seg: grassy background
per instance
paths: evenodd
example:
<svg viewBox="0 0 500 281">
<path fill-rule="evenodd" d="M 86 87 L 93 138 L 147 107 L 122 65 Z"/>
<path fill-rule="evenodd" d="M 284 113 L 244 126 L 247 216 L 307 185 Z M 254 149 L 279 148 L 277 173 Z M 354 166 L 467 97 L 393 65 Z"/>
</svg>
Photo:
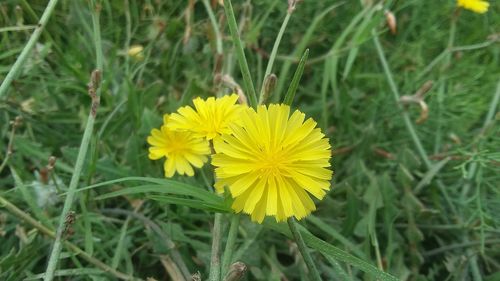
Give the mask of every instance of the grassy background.
<svg viewBox="0 0 500 281">
<path fill-rule="evenodd" d="M 334 149 L 333 165 L 335 173 L 332 190 L 303 224 L 315 235 L 404 280 L 500 280 L 500 189 L 500 144 L 497 107 L 494 101 L 500 70 L 499 26 L 500 18 L 498 3 L 492 1 L 490 11 L 484 15 L 455 10 L 455 1 L 393 1 L 385 4 L 397 17 L 398 34 L 393 35 L 387 30 L 383 10 L 365 8 L 357 1 L 302 1 L 293 14 L 282 41 L 273 71 L 279 79 L 274 101 L 287 89 L 298 59 L 307 46 L 311 51 L 294 104 L 316 120 L 331 139 Z M 163 178 L 161 163 L 148 160 L 145 139 L 151 129 L 161 124 L 161 116 L 190 101 L 192 97 L 229 93 L 231 89 L 214 81 L 215 73 L 227 74 L 243 85 L 221 5 L 213 8 L 222 33 L 223 54 L 216 56 L 216 37 L 202 1 L 168 1 L 106 1 L 102 4 L 101 23 L 104 64 L 101 104 L 79 188 L 109 180 L 133 176 Z M 9 121 L 20 115 L 24 121 L 15 133 L 14 152 L 0 176 L 0 195 L 53 229 L 62 208 L 62 194 L 69 182 L 90 107 L 86 85 L 95 66 L 95 53 L 91 12 L 87 1 L 60 1 L 45 31 L 5 98 L 0 101 L 0 161 L 5 159 L 10 128 Z M 140 278 L 153 277 L 159 280 L 172 280 L 167 268 L 172 264 L 164 237 L 169 236 L 191 273 L 200 272 L 203 280 L 208 276 L 213 212 L 188 207 L 180 200 L 169 203 L 148 199 L 143 195 L 130 195 L 98 200 L 97 196 L 135 184 L 121 182 L 80 192 L 74 207 L 76 218 L 69 240 L 111 267 Z M 239 231 L 237 257 L 250 267 L 245 280 L 307 280 L 305 268 L 293 243 L 269 228 L 254 224 L 244 217 Z M 0 280 L 20 280 L 44 272 L 52 241 L 4 208 L 0 208 Z M 269 54 L 287 9 L 286 0 L 233 1 L 252 76 L 259 90 Z M 5 0 L 0 3 L 0 81 L 5 76 L 28 39 L 32 30 L 8 31 L 1 29 L 35 24 L 45 8 L 46 1 Z M 373 40 L 374 33 L 379 39 L 400 95 L 412 95 L 428 80 L 435 82 L 425 99 L 429 107 L 429 118 L 418 126 L 419 107 L 414 105 L 402 110 L 398 107 Z M 347 272 L 352 280 L 375 280 L 347 263 L 334 264 L 315 252 L 313 257 L 325 280 L 343 280 L 342 271 Z M 113 280 L 64 249 L 59 269 L 76 268 L 69 280 Z M 44 177 L 43 171 L 50 155 L 57 156 L 57 165 L 50 178 L 56 179 L 59 192 Z M 144 60 L 127 56 L 127 48 L 133 44 L 144 45 Z M 198 173 L 194 178 L 174 178 L 180 181 L 204 187 L 206 180 Z M 415 137 L 420 140 L 430 161 L 429 166 L 414 145 Z M 402 118 L 407 112 L 416 131 L 413 138 Z M 493 121 L 484 125 L 488 111 L 493 113 Z M 219 72 L 215 66 L 219 61 L 223 66 Z"/>
</svg>

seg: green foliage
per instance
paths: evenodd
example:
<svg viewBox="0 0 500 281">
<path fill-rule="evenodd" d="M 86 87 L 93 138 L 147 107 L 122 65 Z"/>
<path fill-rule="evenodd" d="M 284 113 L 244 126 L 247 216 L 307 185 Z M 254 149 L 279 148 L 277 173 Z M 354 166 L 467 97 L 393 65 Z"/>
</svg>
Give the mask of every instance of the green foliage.
<svg viewBox="0 0 500 281">
<path fill-rule="evenodd" d="M 385 7 L 364 6 L 357 1 L 327 1 L 301 1 L 291 16 L 278 49 L 273 69 L 279 80 L 271 100 L 291 102 L 319 123 L 334 147 L 332 189 L 311 216 L 303 221 L 302 235 L 324 280 L 393 280 L 393 276 L 401 280 L 499 280 L 500 190 L 498 105 L 500 52 L 497 24 L 500 20 L 500 7 L 491 1 L 490 11 L 483 15 L 456 9 L 454 1 L 386 1 Z M 285 0 L 232 1 L 249 70 L 243 77 L 239 69 L 238 52 L 234 49 L 222 5 L 212 7 L 222 38 L 218 38 L 204 4 L 196 0 L 192 10 L 186 1 L 102 1 L 100 22 L 103 51 L 103 71 L 100 106 L 73 208 L 76 216 L 70 235 L 64 236 L 94 258 L 123 273 L 144 279 L 150 276 L 162 281 L 186 269 L 192 274 L 199 271 L 204 280 L 208 277 L 214 212 L 223 213 L 223 244 L 229 227 L 231 199 L 218 196 L 211 191 L 210 166 L 190 177 L 164 178 L 161 162 L 148 160 L 146 138 L 151 129 L 160 125 L 162 116 L 189 102 L 193 97 L 218 95 L 235 90 L 215 77 L 225 73 L 246 89 L 260 89 L 269 55 L 288 9 Z M 92 18 L 87 1 L 60 1 L 37 43 L 5 95 L 0 98 L 0 164 L 5 160 L 11 128 L 10 121 L 21 115 L 22 125 L 16 129 L 12 154 L 0 172 L 0 195 L 52 231 L 56 228 L 92 102 L 86 90 L 96 57 Z M 307 272 L 285 225 L 268 220 L 264 225 L 255 225 L 243 214 L 232 259 L 245 262 L 249 269 L 244 280 L 308 280 Z M 0 204 L 0 280 L 35 280 L 43 276 L 53 239 Z M 4 80 L 29 38 L 48 1 L 7 0 L 0 3 L 0 81 Z M 62 252 L 56 277 L 60 280 L 111 280 L 115 279 L 66 246 Z M 397 104 L 372 36 L 377 36 L 400 95 L 411 96 L 429 79 L 435 82 L 425 97 L 429 110 L 427 121 L 415 124 L 420 114 L 418 105 L 401 106 Z M 391 10 L 397 17 L 398 33 L 392 36 L 385 24 L 384 8 Z M 137 44 L 144 46 L 143 59 L 127 55 L 128 47 Z M 57 157 L 55 167 L 47 176 L 46 169 L 50 155 Z M 403 114 L 407 113 L 415 135 L 405 126 Z M 425 156 L 414 145 L 416 137 L 422 144 Z M 224 44 L 222 56 L 217 55 L 218 40 Z M 299 59 L 309 49 L 307 61 Z"/>
</svg>

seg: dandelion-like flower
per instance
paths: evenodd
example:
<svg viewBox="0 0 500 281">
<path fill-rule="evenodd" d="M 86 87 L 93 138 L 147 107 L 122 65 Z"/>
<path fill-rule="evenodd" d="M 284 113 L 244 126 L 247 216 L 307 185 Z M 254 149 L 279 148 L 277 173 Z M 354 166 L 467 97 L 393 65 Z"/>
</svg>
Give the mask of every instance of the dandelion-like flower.
<svg viewBox="0 0 500 281">
<path fill-rule="evenodd" d="M 144 47 L 141 45 L 133 45 L 128 49 L 127 53 L 129 56 L 139 61 L 142 61 L 144 58 L 144 52 L 143 54 Z"/>
<path fill-rule="evenodd" d="M 489 7 L 489 3 L 488 1 L 480 0 L 458 0 L 457 3 L 458 6 L 472 11 L 478 13 L 483 13 L 487 12 Z"/>
<path fill-rule="evenodd" d="M 297 110 L 290 117 L 290 106 L 273 104 L 268 106 L 259 106 L 257 110 L 246 108 L 241 111 L 241 124 L 230 124 L 232 134 L 223 136 L 214 141 L 215 154 L 212 159 L 212 164 L 216 167 L 215 171 L 217 180 L 215 187 L 219 193 L 224 192 L 224 187 L 228 188 L 234 200 L 232 207 L 236 212 L 243 212 L 251 215 L 252 220 L 261 223 L 265 216 L 274 216 L 277 221 L 283 221 L 293 216 L 298 219 L 303 218 L 316 208 L 310 194 L 321 200 L 329 189 L 332 173 L 330 169 L 331 147 L 327 139 L 320 129 L 316 127 L 316 122 L 312 119 L 305 120 L 305 115 Z"/>
<path fill-rule="evenodd" d="M 243 106 L 235 104 L 238 99 L 238 95 L 234 94 L 229 96 L 225 96 L 218 98 L 211 97 L 205 100 L 198 98 L 194 99 L 193 101 L 195 108 L 194 110 L 191 106 L 185 106 L 178 109 L 177 113 L 172 114 L 168 125 L 169 129 L 191 131 L 198 137 L 203 137 L 209 140 L 213 139 L 223 134 L 228 134 L 231 132 L 228 126 L 228 124 L 239 121 L 239 113 Z"/>
<path fill-rule="evenodd" d="M 176 131 L 169 129 L 167 125 L 170 121 L 169 115 L 164 115 L 163 119 L 164 123 L 159 130 L 157 129 L 152 129 L 151 134 L 147 139 L 148 144 L 150 144 L 149 153 L 149 158 L 152 160 L 157 160 L 166 157 L 164 165 L 165 177 L 172 177 L 176 172 L 181 175 L 193 176 L 194 172 L 193 167 L 201 168 L 208 159 L 207 155 L 210 155 L 210 149 L 208 141 L 203 138 L 199 138 L 195 136 L 190 132 L 186 131 Z"/>
</svg>

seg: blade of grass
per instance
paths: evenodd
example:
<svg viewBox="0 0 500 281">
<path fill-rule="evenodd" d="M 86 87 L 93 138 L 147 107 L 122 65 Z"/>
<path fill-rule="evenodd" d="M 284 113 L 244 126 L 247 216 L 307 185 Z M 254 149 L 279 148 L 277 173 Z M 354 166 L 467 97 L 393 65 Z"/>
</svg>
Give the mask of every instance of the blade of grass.
<svg viewBox="0 0 500 281">
<path fill-rule="evenodd" d="M 288 225 L 294 239 L 296 243 L 306 265 L 309 271 L 310 276 L 311 276 L 313 281 L 322 281 L 321 277 L 314 263 L 307 247 L 302 237 L 301 233 L 298 229 L 298 222 L 292 217 L 287 220 Z"/>
<path fill-rule="evenodd" d="M 310 42 L 314 32 L 323 18 L 329 13 L 336 8 L 344 4 L 345 2 L 337 3 L 332 5 L 323 11 L 318 15 L 313 17 L 314 19 L 302 38 L 293 52 L 289 57 L 297 57 L 304 52 L 306 48 L 308 43 Z M 291 67 L 292 61 L 288 60 L 283 63 L 279 73 L 279 78 L 278 85 L 276 89 L 275 101 L 281 100 L 283 91 L 285 86 L 285 82 Z"/>
<path fill-rule="evenodd" d="M 293 9 L 288 9 L 288 11 L 282 24 L 279 31 L 273 46 L 267 66 L 264 74 L 263 79 L 266 79 L 267 76 L 270 75 L 272 70 L 277 53 L 281 40 L 288 24 L 290 18 L 293 12 Z M 262 82 L 262 87 L 260 92 L 259 103 L 260 104 L 262 103 L 264 99 L 265 85 L 265 81 Z"/>
<path fill-rule="evenodd" d="M 293 102 L 299 83 L 303 73 L 308 56 L 309 52 L 309 49 L 306 49 L 304 53 L 301 58 L 296 71 L 294 75 L 291 83 L 285 96 L 283 103 L 291 106 Z"/>
<path fill-rule="evenodd" d="M 316 237 L 303 227 L 298 224 L 298 228 L 307 246 L 320 252 L 327 257 L 331 257 L 338 261 L 347 263 L 383 281 L 398 281 L 397 278 L 381 270 L 367 262 L 352 255 L 320 239 Z M 281 233 L 291 238 L 292 236 L 288 228 L 284 224 L 280 224 L 270 221 L 264 223 L 265 226 Z"/>
<path fill-rule="evenodd" d="M 332 88 L 335 108 L 335 113 L 338 117 L 340 113 L 340 92 L 338 88 L 337 77 L 338 66 L 339 56 L 339 52 L 344 43 L 347 39 L 348 35 L 355 31 L 355 28 L 358 24 L 367 14 L 371 14 L 376 9 L 372 7 L 367 6 L 353 18 L 346 28 L 342 30 L 342 32 L 329 51 L 333 54 L 325 62 L 325 64 L 329 64 L 330 83 Z M 327 106 L 325 103 L 323 106 L 325 111 Z M 325 124 L 327 124 L 329 120 L 324 120 Z"/>
<path fill-rule="evenodd" d="M 224 252 L 222 261 L 221 276 L 226 276 L 226 274 L 232 262 L 232 261 L 235 245 L 236 240 L 238 232 L 238 228 L 240 223 L 240 219 L 241 215 L 239 214 L 231 214 L 231 220 L 229 232 L 227 238 L 226 246 Z"/>
<path fill-rule="evenodd" d="M 255 90 L 246 58 L 242 43 L 239 35 L 238 28 L 235 17 L 233 8 L 232 7 L 231 0 L 224 0 L 224 6 L 229 28 L 235 48 L 240 68 L 243 78 L 246 90 L 245 94 L 246 94 L 252 107 L 256 108 L 258 103 L 257 100 L 257 96 Z"/>
<path fill-rule="evenodd" d="M 77 186 L 79 181 L 85 159 L 93 131 L 100 95 L 100 78 L 102 74 L 103 64 L 103 57 L 101 40 L 100 36 L 99 9 L 94 1 L 91 1 L 92 19 L 94 30 L 94 40 L 96 51 L 96 62 L 98 70 L 93 72 L 91 81 L 91 85 L 89 85 L 89 93 L 91 93 L 92 101 L 91 109 L 87 119 L 87 122 L 79 150 L 73 174 L 69 186 L 68 191 L 60 217 L 55 239 L 46 270 L 44 281 L 51 281 L 53 280 L 63 242 L 63 233 L 66 227 L 66 221 L 74 200 L 76 193 Z"/>
<path fill-rule="evenodd" d="M 223 51 L 222 37 L 213 11 L 211 5 L 208 0 L 202 0 L 202 4 L 203 3 L 205 7 L 211 23 L 215 36 L 216 46 L 216 50 L 217 54 L 222 55 Z"/>
<path fill-rule="evenodd" d="M 43 31 L 55 8 L 59 0 L 50 0 L 46 7 L 44 12 L 38 24 L 24 48 L 2 83 L 0 86 L 0 99 L 5 95 L 11 84 L 16 77 L 23 66 L 31 51 L 35 45 Z"/>
<path fill-rule="evenodd" d="M 81 275 L 88 276 L 97 275 L 101 275 L 104 273 L 101 269 L 87 268 L 80 268 L 76 269 L 71 269 L 59 270 L 55 272 L 55 276 L 59 277 L 66 276 L 70 276 L 72 277 Z M 23 278 L 24 281 L 33 280 L 38 280 L 45 277 L 45 273 L 40 273 L 42 274 L 37 274 L 24 279 Z"/>
</svg>

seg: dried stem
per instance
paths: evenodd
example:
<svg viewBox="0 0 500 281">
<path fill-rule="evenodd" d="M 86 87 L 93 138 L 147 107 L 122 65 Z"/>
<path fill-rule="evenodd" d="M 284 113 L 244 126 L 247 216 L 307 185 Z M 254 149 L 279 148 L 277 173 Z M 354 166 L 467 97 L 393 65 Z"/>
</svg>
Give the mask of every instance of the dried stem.
<svg viewBox="0 0 500 281">
<path fill-rule="evenodd" d="M 13 144 L 15 136 L 16 129 L 20 126 L 22 121 L 22 117 L 18 116 L 19 117 L 16 117 L 14 121 L 11 122 L 12 126 L 12 128 L 9 137 L 9 141 L 7 147 L 6 154 L 0 166 L 0 174 L 7 164 L 8 161 L 10 157 L 13 153 Z"/>
</svg>

